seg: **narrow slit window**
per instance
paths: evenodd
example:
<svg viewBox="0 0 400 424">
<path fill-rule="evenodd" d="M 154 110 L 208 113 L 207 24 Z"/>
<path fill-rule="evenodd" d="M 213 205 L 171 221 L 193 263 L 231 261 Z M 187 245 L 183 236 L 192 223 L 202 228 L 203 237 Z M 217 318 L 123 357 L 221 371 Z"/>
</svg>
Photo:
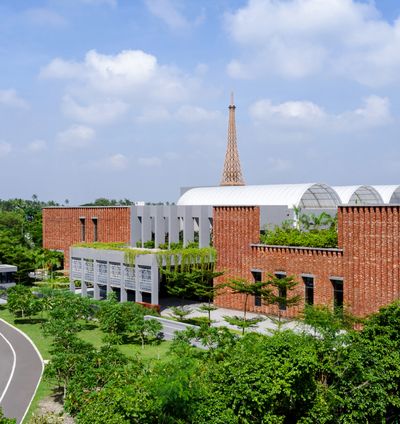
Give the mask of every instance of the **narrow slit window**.
<svg viewBox="0 0 400 424">
<path fill-rule="evenodd" d="M 343 308 L 343 302 L 344 298 L 343 293 L 343 280 L 337 279 L 331 279 L 333 290 L 334 309 L 337 310 Z"/>
<path fill-rule="evenodd" d="M 86 219 L 84 218 L 80 218 L 81 230 L 81 241 L 86 241 Z"/>
<path fill-rule="evenodd" d="M 308 305 L 314 305 L 314 278 L 310 276 L 303 276 L 303 278 L 305 289 L 305 304 Z"/>
<path fill-rule="evenodd" d="M 255 282 L 261 282 L 262 280 L 262 272 L 257 270 L 253 270 L 252 273 L 254 281 Z M 255 295 L 254 298 L 254 306 L 262 306 L 262 299 L 260 295 Z"/>
<path fill-rule="evenodd" d="M 93 237 L 94 242 L 97 242 L 98 240 L 98 219 L 96 218 L 92 218 L 93 226 L 93 232 L 94 236 Z"/>
<path fill-rule="evenodd" d="M 278 296 L 281 298 L 286 300 L 287 296 L 287 291 L 286 287 L 281 287 L 283 288 L 279 288 L 278 292 Z M 286 277 L 286 273 L 284 272 L 276 272 L 275 275 L 278 279 L 282 279 Z M 286 307 L 286 303 L 283 299 L 282 302 L 279 303 L 279 309 L 283 311 L 287 309 Z"/>
</svg>

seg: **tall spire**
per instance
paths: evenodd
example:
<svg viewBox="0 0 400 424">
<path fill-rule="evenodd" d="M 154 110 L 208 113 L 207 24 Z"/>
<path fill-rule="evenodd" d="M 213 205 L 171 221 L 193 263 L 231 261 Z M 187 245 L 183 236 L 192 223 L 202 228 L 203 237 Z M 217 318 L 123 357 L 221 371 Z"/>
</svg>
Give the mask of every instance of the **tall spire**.
<svg viewBox="0 0 400 424">
<path fill-rule="evenodd" d="M 242 174 L 237 144 L 236 130 L 235 117 L 235 109 L 233 93 L 231 93 L 231 101 L 229 107 L 228 139 L 227 147 L 222 177 L 220 185 L 223 186 L 240 186 L 245 184 Z"/>
</svg>

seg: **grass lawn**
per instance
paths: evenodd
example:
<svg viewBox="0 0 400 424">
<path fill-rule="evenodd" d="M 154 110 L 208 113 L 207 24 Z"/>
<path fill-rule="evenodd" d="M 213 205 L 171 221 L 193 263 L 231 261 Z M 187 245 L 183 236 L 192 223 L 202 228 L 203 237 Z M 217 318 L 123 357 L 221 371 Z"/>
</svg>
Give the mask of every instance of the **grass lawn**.
<svg viewBox="0 0 400 424">
<path fill-rule="evenodd" d="M 142 349 L 141 345 L 135 344 L 127 344 L 119 345 L 118 347 L 122 353 L 128 357 L 134 357 L 138 355 L 142 357 L 142 359 L 147 360 L 161 360 L 165 359 L 168 355 L 168 350 L 171 344 L 171 341 L 163 341 L 159 344 L 144 345 L 146 346 Z M 102 338 L 104 334 L 97 326 L 91 325 L 89 326 L 94 328 L 87 329 L 80 332 L 79 335 L 83 340 L 90 343 L 98 349 L 102 344 Z"/>
<path fill-rule="evenodd" d="M 14 317 L 4 306 L 0 305 L 0 317 L 18 328 L 30 337 L 39 350 L 44 360 L 48 360 L 52 357 L 49 352 L 52 337 L 44 337 L 41 327 L 43 319 L 40 315 L 35 316 L 31 319 L 18 319 L 14 320 Z M 147 345 L 142 349 L 141 345 L 133 344 L 127 344 L 118 346 L 121 352 L 128 357 L 140 356 L 143 360 L 154 361 L 163 360 L 167 358 L 169 348 L 172 342 L 164 341 L 157 345 Z M 30 417 L 37 409 L 40 401 L 46 397 L 52 394 L 54 388 L 48 380 L 42 379 L 29 410 L 24 423 L 28 422 Z M 80 337 L 84 340 L 92 344 L 97 348 L 101 347 L 104 334 L 95 323 L 93 324 L 88 324 L 84 330 L 79 333 Z"/>
</svg>

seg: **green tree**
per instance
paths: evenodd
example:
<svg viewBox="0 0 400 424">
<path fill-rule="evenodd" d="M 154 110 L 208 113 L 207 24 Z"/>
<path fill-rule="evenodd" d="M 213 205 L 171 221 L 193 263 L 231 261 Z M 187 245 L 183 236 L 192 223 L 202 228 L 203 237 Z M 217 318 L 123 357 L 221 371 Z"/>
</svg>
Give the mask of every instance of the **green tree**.
<svg viewBox="0 0 400 424">
<path fill-rule="evenodd" d="M 160 340 L 160 335 L 162 331 L 162 324 L 158 321 L 154 319 L 145 320 L 143 317 L 139 316 L 132 320 L 129 326 L 129 330 L 131 334 L 135 339 L 139 340 L 143 349 L 145 344 L 151 341 Z"/>
<path fill-rule="evenodd" d="M 318 395 L 318 387 L 315 377 L 319 364 L 317 354 L 313 340 L 310 336 L 302 335 L 297 335 L 291 332 L 281 332 L 269 337 L 251 333 L 246 335 L 239 340 L 224 353 L 224 360 L 211 360 L 204 374 L 200 376 L 204 383 L 201 400 L 197 402 L 192 422 L 201 423 L 224 423 L 228 416 L 232 423 L 281 423 L 312 422 L 306 420 L 309 411 L 315 403 Z"/>
<path fill-rule="evenodd" d="M 45 370 L 45 376 L 50 379 L 55 379 L 59 387 L 63 389 L 63 399 L 65 398 L 67 391 L 67 387 L 71 378 L 74 376 L 79 364 L 88 360 L 89 356 L 93 355 L 93 346 L 90 344 L 81 340 L 73 334 L 65 335 L 64 343 L 60 344 L 59 342 L 53 343 L 53 347 L 50 351 L 51 355 L 51 359 Z"/>
<path fill-rule="evenodd" d="M 191 309 L 188 308 L 184 306 L 173 306 L 170 308 L 171 312 L 170 316 L 177 319 L 178 321 L 183 322 L 184 322 L 186 317 L 192 312 Z"/>
<path fill-rule="evenodd" d="M 312 328 L 315 336 L 320 336 L 326 339 L 334 340 L 341 330 L 352 330 L 354 323 L 358 320 L 346 311 L 340 310 L 333 310 L 327 306 L 319 305 L 306 305 L 303 312 L 304 322 Z"/>
<path fill-rule="evenodd" d="M 253 318 L 249 320 L 247 319 L 248 301 L 251 296 L 260 296 L 265 293 L 266 287 L 266 283 L 259 281 L 249 281 L 245 279 L 231 279 L 226 283 L 222 284 L 219 288 L 229 288 L 233 293 L 242 295 L 243 301 L 243 317 L 237 316 L 231 317 L 225 316 L 224 319 L 231 324 L 237 326 L 242 329 L 242 334 L 244 334 L 246 328 L 254 326 L 260 322 L 263 318 Z"/>
<path fill-rule="evenodd" d="M 4 417 L 4 415 L 1 406 L 0 407 L 0 424 L 14 424 L 16 423 L 16 419 L 12 419 Z"/>
<path fill-rule="evenodd" d="M 68 348 L 69 336 L 76 335 L 83 327 L 83 322 L 89 319 L 94 313 L 90 299 L 76 295 L 70 292 L 60 292 L 54 291 L 53 306 L 48 313 L 48 320 L 43 324 L 43 328 L 45 335 L 53 336 L 55 343 Z"/>
<path fill-rule="evenodd" d="M 101 302 L 100 308 L 97 314 L 101 330 L 108 334 L 106 340 L 112 344 L 119 344 L 123 342 L 123 337 L 128 330 L 129 321 L 134 318 L 129 309 L 125 308 L 123 304 L 117 302 L 115 294 L 111 292 L 108 296 L 106 301 Z"/>
<path fill-rule="evenodd" d="M 211 317 L 211 312 L 217 309 L 212 303 L 217 293 L 221 286 L 213 286 L 213 279 L 223 275 L 223 272 L 216 272 L 212 269 L 198 269 L 193 271 L 194 277 L 191 285 L 194 295 L 202 300 L 204 300 L 208 303 L 201 305 L 198 309 L 199 311 L 204 312 L 208 314 L 208 324 L 210 327 L 212 322 Z"/>
<path fill-rule="evenodd" d="M 22 285 L 16 285 L 7 290 L 7 303 L 8 309 L 16 316 L 29 317 L 39 311 L 39 303 L 29 288 Z"/>
<path fill-rule="evenodd" d="M 128 359 L 117 347 L 109 345 L 105 345 L 97 350 L 93 350 L 89 356 L 85 360 L 78 363 L 74 373 L 68 382 L 67 393 L 65 401 L 65 408 L 70 414 L 75 415 L 80 411 L 92 395 L 92 392 L 100 390 L 106 386 L 110 386 L 116 383 L 124 382 L 128 383 L 130 375 L 136 376 L 142 373 L 144 366 L 138 358 L 132 359 Z"/>
<path fill-rule="evenodd" d="M 298 284 L 295 280 L 293 276 L 283 276 L 269 275 L 269 279 L 264 284 L 265 289 L 262 291 L 261 295 L 265 304 L 270 305 L 274 305 L 278 307 L 278 321 L 277 319 L 278 330 L 281 330 L 283 311 L 290 307 L 297 306 L 302 299 L 300 295 L 296 295 L 292 293 Z"/>
</svg>

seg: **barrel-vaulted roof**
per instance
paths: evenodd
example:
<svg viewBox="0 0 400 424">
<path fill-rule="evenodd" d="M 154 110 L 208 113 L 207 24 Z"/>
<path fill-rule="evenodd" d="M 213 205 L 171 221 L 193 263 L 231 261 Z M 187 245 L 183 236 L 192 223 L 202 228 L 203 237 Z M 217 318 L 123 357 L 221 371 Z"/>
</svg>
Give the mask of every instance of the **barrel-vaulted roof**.
<svg viewBox="0 0 400 424">
<path fill-rule="evenodd" d="M 382 198 L 384 203 L 387 204 L 400 204 L 400 185 L 374 185 L 373 188 L 379 193 Z"/>
<path fill-rule="evenodd" d="M 332 188 L 324 184 L 310 183 L 306 184 L 257 185 L 235 186 L 201 187 L 190 189 L 179 198 L 177 205 L 200 205 L 223 206 L 266 206 L 285 205 L 290 208 L 294 207 L 309 208 L 335 208 L 340 202 L 339 196 Z"/>
<path fill-rule="evenodd" d="M 365 185 L 359 185 L 357 186 L 337 186 L 331 187 L 336 191 L 340 198 L 342 204 L 356 205 L 369 204 L 383 204 L 384 202 L 380 194 L 374 187 Z"/>
</svg>

